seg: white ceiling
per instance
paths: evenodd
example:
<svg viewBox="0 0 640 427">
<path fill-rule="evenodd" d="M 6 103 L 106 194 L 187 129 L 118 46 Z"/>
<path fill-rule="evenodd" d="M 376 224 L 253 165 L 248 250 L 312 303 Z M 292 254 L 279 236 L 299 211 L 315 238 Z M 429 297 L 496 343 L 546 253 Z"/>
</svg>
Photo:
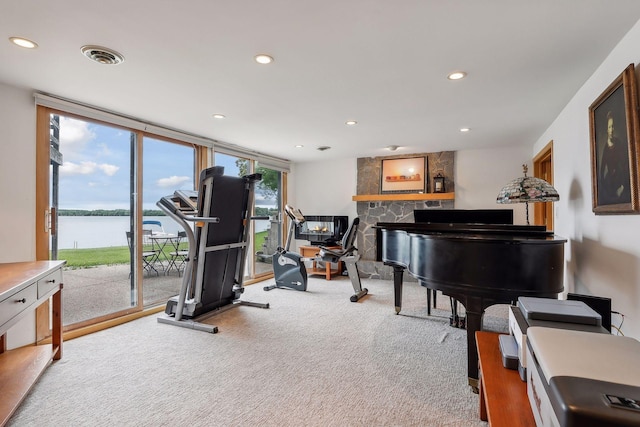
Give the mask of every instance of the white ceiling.
<svg viewBox="0 0 640 427">
<path fill-rule="evenodd" d="M 389 155 L 384 146 L 401 146 L 394 154 L 533 144 L 626 32 L 640 19 L 640 0 L 327 0 L 319 1 L 297 0 L 100 0 L 23 0 L 4 3 L 0 9 L 0 82 L 48 93 L 209 138 L 294 161 Z M 89 44 L 104 46 L 122 53 L 126 61 L 118 65 L 99 65 L 80 54 L 80 47 Z M 10 36 L 26 37 L 40 44 L 36 50 L 21 49 L 8 42 Z M 275 62 L 267 66 L 254 63 L 253 57 L 260 52 L 275 56 Z M 446 79 L 448 72 L 464 69 L 469 77 L 457 83 Z M 226 114 L 225 120 L 211 118 L 214 113 Z M 347 120 L 358 120 L 357 126 L 345 126 Z M 471 133 L 459 133 L 460 127 L 471 127 Z M 331 150 L 317 151 L 318 146 L 331 146 Z"/>
</svg>

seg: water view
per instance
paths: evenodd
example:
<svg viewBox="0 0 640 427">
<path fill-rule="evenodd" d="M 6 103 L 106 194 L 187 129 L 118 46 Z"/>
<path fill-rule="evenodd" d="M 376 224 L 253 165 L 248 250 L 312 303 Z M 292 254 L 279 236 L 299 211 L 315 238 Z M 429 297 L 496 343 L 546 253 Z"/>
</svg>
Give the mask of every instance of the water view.
<svg viewBox="0 0 640 427">
<path fill-rule="evenodd" d="M 119 246 L 127 246 L 126 232 L 129 228 L 129 217 L 125 216 L 60 216 L 58 223 L 58 249 L 80 249 Z M 142 218 L 148 220 L 160 221 L 165 233 L 176 234 L 184 229 L 177 222 L 166 216 L 151 216 Z M 270 225 L 270 221 L 256 221 L 255 227 L 257 232 L 266 230 Z"/>
</svg>

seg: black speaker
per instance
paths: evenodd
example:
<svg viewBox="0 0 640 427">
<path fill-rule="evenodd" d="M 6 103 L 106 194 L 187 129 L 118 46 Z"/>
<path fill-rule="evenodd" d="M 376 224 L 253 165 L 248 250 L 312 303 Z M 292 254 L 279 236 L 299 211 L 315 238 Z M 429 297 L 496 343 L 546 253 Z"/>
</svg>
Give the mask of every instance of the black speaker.
<svg viewBox="0 0 640 427">
<path fill-rule="evenodd" d="M 602 319 L 602 326 L 611 333 L 611 299 L 609 298 L 599 297 L 587 295 L 568 293 L 566 298 L 569 300 L 575 300 L 584 302 L 588 306 L 601 315 Z"/>
</svg>

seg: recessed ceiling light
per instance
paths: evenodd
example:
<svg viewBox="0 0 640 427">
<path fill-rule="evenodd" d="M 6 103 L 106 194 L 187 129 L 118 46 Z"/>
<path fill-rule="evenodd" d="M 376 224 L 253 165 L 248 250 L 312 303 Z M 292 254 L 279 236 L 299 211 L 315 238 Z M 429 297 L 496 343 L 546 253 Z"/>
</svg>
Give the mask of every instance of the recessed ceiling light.
<svg viewBox="0 0 640 427">
<path fill-rule="evenodd" d="M 466 72 L 458 71 L 457 71 L 449 74 L 447 77 L 449 80 L 457 80 L 462 79 L 467 76 Z"/>
<path fill-rule="evenodd" d="M 303 148 L 304 146 L 305 145 L 297 144 L 299 145 L 295 145 L 295 148 Z"/>
<path fill-rule="evenodd" d="M 27 39 L 19 37 L 10 37 L 9 40 L 16 45 L 25 48 L 29 49 L 33 49 L 38 47 L 37 43 Z"/>
<path fill-rule="evenodd" d="M 116 65 L 121 63 L 124 61 L 124 57 L 119 53 L 111 49 L 99 46 L 91 45 L 87 45 L 80 48 L 83 55 L 90 59 L 103 65 Z"/>
<path fill-rule="evenodd" d="M 350 120 L 345 122 L 346 125 L 353 126 L 357 124 L 357 121 L 353 120 Z"/>
<path fill-rule="evenodd" d="M 394 145 L 390 145 L 386 147 L 389 151 L 396 151 L 399 147 L 400 146 Z"/>
<path fill-rule="evenodd" d="M 331 149 L 331 147 L 329 146 L 321 146 L 316 149 L 320 151 L 325 151 Z"/>
<path fill-rule="evenodd" d="M 259 63 L 260 64 L 269 64 L 273 62 L 274 60 L 275 59 L 271 56 L 266 54 L 259 54 L 254 57 L 255 61 Z"/>
<path fill-rule="evenodd" d="M 222 114 L 213 114 L 213 118 L 218 119 L 224 119 L 226 116 Z"/>
<path fill-rule="evenodd" d="M 463 127 L 459 129 L 459 131 L 464 133 L 465 132 L 469 132 L 471 129 L 467 127 Z"/>
</svg>

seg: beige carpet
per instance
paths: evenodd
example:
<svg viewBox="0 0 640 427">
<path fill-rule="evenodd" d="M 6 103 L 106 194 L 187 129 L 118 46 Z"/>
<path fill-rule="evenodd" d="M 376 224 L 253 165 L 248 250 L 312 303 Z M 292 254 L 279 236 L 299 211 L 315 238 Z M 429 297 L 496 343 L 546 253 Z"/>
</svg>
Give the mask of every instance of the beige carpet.
<svg viewBox="0 0 640 427">
<path fill-rule="evenodd" d="M 478 398 L 466 383 L 466 331 L 448 327 L 449 298 L 438 296 L 439 309 L 429 318 L 426 313 L 426 290 L 414 283 L 405 284 L 404 308 L 400 316 L 394 314 L 392 285 L 389 281 L 363 280 L 371 295 L 356 304 L 349 301 L 352 290 L 348 277 L 340 277 L 330 281 L 311 277 L 307 292 L 278 289 L 266 293 L 262 288 L 267 282 L 247 287 L 243 300 L 271 303 L 270 309 L 242 307 L 222 313 L 210 320 L 219 327 L 219 334 L 210 334 L 158 323 L 155 315 L 64 343 L 64 358 L 48 369 L 9 423 L 10 426 L 299 426 L 486 426 L 478 417 Z M 502 330 L 506 328 L 506 308 L 500 306 L 485 316 L 486 328 Z"/>
</svg>

